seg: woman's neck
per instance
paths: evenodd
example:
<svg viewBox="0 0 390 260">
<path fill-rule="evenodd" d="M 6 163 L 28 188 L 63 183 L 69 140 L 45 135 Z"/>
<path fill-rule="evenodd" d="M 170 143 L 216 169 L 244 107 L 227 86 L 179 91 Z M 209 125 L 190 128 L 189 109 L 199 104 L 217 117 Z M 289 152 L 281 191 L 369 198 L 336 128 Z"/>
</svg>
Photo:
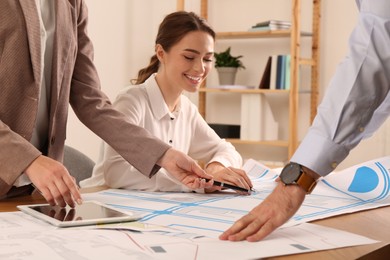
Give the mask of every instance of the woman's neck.
<svg viewBox="0 0 390 260">
<path fill-rule="evenodd" d="M 178 104 L 180 100 L 180 97 L 182 93 L 182 90 L 179 90 L 169 85 L 169 84 L 161 75 L 157 74 L 156 75 L 156 81 L 158 85 L 163 96 L 165 102 L 168 107 L 170 112 L 173 112 Z"/>
</svg>

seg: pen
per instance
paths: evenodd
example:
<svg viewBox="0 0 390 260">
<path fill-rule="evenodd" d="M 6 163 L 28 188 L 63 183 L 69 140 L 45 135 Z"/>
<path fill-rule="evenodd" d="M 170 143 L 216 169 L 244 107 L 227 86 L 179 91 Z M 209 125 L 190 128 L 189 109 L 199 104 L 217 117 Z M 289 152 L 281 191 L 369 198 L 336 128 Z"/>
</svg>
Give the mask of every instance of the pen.
<svg viewBox="0 0 390 260">
<path fill-rule="evenodd" d="M 247 189 L 237 186 L 229 184 L 222 182 L 216 181 L 214 180 L 213 186 L 216 186 L 228 188 L 234 190 L 241 191 L 245 192 L 250 193 L 255 190 L 251 189 Z"/>
</svg>

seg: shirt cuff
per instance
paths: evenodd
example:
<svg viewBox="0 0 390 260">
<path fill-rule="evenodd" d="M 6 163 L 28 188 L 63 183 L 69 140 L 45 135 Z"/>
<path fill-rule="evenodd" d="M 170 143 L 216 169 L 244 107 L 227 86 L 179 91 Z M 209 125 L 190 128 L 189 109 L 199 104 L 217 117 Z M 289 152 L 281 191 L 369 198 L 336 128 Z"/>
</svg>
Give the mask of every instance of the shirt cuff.
<svg viewBox="0 0 390 260">
<path fill-rule="evenodd" d="M 348 156 L 349 150 L 342 146 L 333 142 L 330 140 L 316 134 L 311 131 L 309 131 L 290 160 L 307 167 L 322 176 L 325 176 L 331 172 Z"/>
</svg>

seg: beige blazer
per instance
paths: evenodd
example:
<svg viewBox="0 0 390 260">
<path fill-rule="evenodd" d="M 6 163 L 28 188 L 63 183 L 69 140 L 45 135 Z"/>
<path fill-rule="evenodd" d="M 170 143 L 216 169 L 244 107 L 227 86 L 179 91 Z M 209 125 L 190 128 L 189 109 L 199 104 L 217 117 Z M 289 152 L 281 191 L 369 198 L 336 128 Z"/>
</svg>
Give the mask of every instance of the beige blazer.
<svg viewBox="0 0 390 260">
<path fill-rule="evenodd" d="M 144 174 L 148 176 L 154 171 L 156 161 L 165 153 L 169 146 L 155 138 L 143 129 L 128 123 L 122 114 L 112 109 L 110 101 L 100 90 L 100 84 L 96 69 L 93 64 L 93 46 L 86 32 L 88 19 L 86 6 L 83 0 L 56 0 L 56 28 L 53 54 L 52 69 L 48 143 L 47 151 L 38 151 L 30 142 L 37 113 L 39 97 L 39 85 L 42 68 L 40 62 L 41 53 L 39 19 L 34 0 L 0 0 L 0 195 L 5 194 L 12 186 L 14 182 L 30 163 L 42 153 L 61 162 L 63 158 L 63 150 L 66 137 L 66 127 L 69 103 L 80 121 L 114 148 L 127 160 Z"/>
</svg>

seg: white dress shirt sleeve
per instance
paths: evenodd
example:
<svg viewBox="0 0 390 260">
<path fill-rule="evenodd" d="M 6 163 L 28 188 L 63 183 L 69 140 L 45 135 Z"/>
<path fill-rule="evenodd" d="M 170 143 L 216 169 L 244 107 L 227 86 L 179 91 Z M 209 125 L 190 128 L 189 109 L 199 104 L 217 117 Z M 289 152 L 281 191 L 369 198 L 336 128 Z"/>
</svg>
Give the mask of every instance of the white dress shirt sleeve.
<svg viewBox="0 0 390 260">
<path fill-rule="evenodd" d="M 363 139 L 372 135 L 386 119 L 389 113 L 390 99 L 389 95 L 390 79 L 390 0 L 358 0 L 357 3 L 360 10 L 358 22 L 350 37 L 349 44 L 349 53 L 338 67 L 334 76 L 329 85 L 323 100 L 318 109 L 317 115 L 309 131 L 293 156 L 290 160 L 306 166 L 323 176 L 333 171 L 338 164 L 344 160 L 351 150 Z"/>
</svg>

